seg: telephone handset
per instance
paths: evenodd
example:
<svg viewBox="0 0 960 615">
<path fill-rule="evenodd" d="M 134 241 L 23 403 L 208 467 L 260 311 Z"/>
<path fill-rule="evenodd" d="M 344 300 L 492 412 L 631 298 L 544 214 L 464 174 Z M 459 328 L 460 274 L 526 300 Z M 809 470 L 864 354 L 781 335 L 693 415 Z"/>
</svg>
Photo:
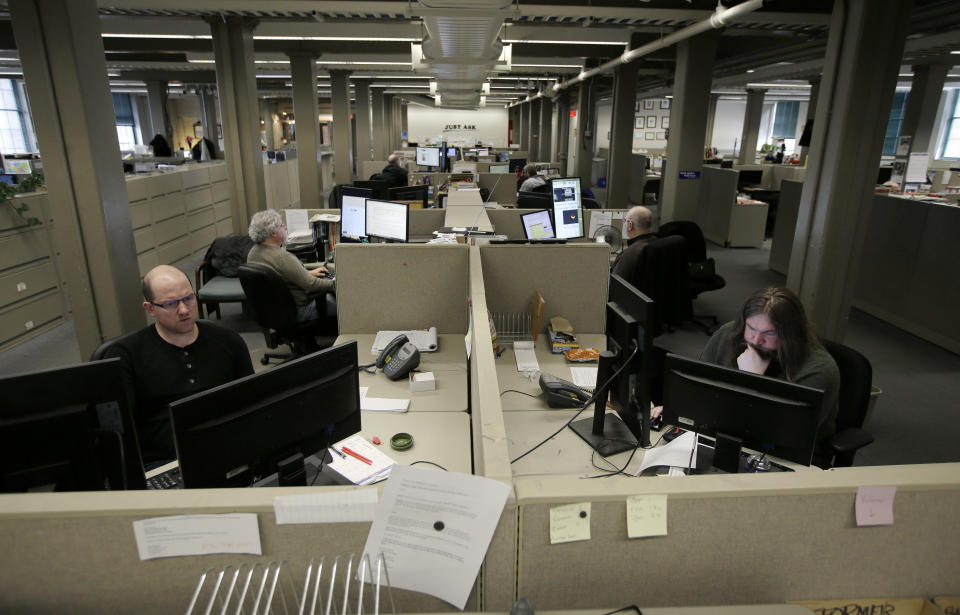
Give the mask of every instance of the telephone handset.
<svg viewBox="0 0 960 615">
<path fill-rule="evenodd" d="M 389 361 L 391 356 L 395 354 L 404 344 L 410 341 L 404 333 L 397 336 L 386 345 L 378 355 L 375 365 L 378 369 L 383 368 L 385 364 Z"/>
<path fill-rule="evenodd" d="M 393 381 L 403 377 L 419 365 L 420 357 L 419 351 L 414 344 L 410 343 L 406 335 L 402 334 L 391 340 L 378 356 L 376 363 L 376 368 L 382 368 L 385 375 Z"/>
</svg>

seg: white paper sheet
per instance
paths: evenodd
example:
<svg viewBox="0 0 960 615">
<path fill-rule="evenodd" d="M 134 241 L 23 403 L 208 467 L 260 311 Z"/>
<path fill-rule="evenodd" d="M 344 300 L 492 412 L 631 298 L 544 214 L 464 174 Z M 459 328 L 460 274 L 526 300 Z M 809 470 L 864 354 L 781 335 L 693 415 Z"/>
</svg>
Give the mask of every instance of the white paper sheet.
<svg viewBox="0 0 960 615">
<path fill-rule="evenodd" d="M 905 183 L 925 183 L 927 178 L 926 175 L 929 164 L 929 153 L 911 153 L 908 161 L 906 173 Z"/>
<path fill-rule="evenodd" d="M 598 367 L 578 367 L 570 366 L 571 376 L 571 381 L 579 387 L 589 389 L 594 389 L 596 386 Z"/>
<path fill-rule="evenodd" d="M 312 236 L 312 230 L 309 223 L 308 210 L 302 209 L 285 209 L 286 222 L 288 238 L 292 238 Z"/>
<path fill-rule="evenodd" d="M 373 521 L 378 498 L 378 491 L 375 487 L 366 489 L 328 490 L 323 493 L 312 493 L 287 496 L 276 496 L 273 501 L 277 524 L 298 524 L 321 523 Z"/>
<path fill-rule="evenodd" d="M 696 454 L 691 455 L 692 450 L 697 444 L 697 436 L 695 432 L 687 431 L 663 447 L 656 447 L 645 451 L 644 456 L 637 475 L 647 468 L 655 466 L 667 466 L 696 468 Z"/>
<path fill-rule="evenodd" d="M 438 348 L 437 330 L 436 327 L 431 327 L 425 330 L 385 331 L 378 331 L 371 350 L 371 354 L 377 354 L 391 342 L 396 337 L 401 334 L 406 335 L 411 343 L 415 345 L 420 352 L 435 352 Z"/>
<path fill-rule="evenodd" d="M 140 559 L 144 560 L 165 557 L 227 553 L 262 554 L 257 515 L 252 513 L 234 513 L 228 514 L 186 515 L 151 518 L 133 522 L 133 527 Z"/>
<path fill-rule="evenodd" d="M 327 466 L 351 482 L 358 485 L 367 485 L 386 479 L 390 474 L 396 462 L 377 447 L 359 435 L 353 435 L 333 445 L 331 453 L 332 462 Z M 340 455 L 337 451 L 344 451 L 344 447 L 368 459 L 371 463 L 366 463 L 349 454 Z"/>
<path fill-rule="evenodd" d="M 590 221 L 588 233 L 588 237 L 594 237 L 598 229 L 602 226 L 607 225 L 611 225 L 612 221 L 612 212 L 605 212 L 596 210 L 592 210 L 590 216 Z"/>
<path fill-rule="evenodd" d="M 398 413 L 407 412 L 409 408 L 410 400 L 399 398 L 382 398 L 367 396 L 361 396 L 361 410 L 372 412 L 396 412 Z"/>
<path fill-rule="evenodd" d="M 390 580 L 393 587 L 422 592 L 444 600 L 462 610 L 473 586 L 510 490 L 509 484 L 472 475 L 397 465 L 386 485 L 364 548 L 364 555 L 375 561 L 378 553 L 382 552 L 387 563 Z"/>
<path fill-rule="evenodd" d="M 520 341 L 512 343 L 517 366 L 518 372 L 534 372 L 539 371 L 539 365 L 536 356 L 534 342 L 530 341 Z"/>
</svg>

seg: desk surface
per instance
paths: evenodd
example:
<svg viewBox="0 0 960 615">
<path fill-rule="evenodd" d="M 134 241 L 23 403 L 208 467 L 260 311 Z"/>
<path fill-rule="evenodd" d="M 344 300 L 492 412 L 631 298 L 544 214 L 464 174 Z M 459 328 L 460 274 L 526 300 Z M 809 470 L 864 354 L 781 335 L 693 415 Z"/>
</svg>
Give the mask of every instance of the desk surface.
<svg viewBox="0 0 960 615">
<path fill-rule="evenodd" d="M 497 374 L 500 392 L 510 389 L 534 395 L 541 394 L 537 377 L 530 380 L 517 371 L 516 360 L 512 347 L 508 347 L 496 361 Z M 541 372 L 567 380 L 572 380 L 570 366 L 595 367 L 597 363 L 571 363 L 561 354 L 550 353 L 549 338 L 546 333 L 541 333 L 536 342 L 536 353 Z M 504 412 L 528 410 L 545 410 L 549 407 L 542 398 L 534 399 L 518 393 L 506 393 L 501 395 L 501 405 Z M 578 334 L 577 338 L 581 345 L 602 350 L 606 350 L 606 338 L 604 334 Z"/>
<path fill-rule="evenodd" d="M 464 336 L 457 334 L 439 334 L 438 339 L 438 351 L 430 353 L 421 353 L 420 371 L 433 372 L 437 390 L 411 393 L 407 378 L 392 382 L 379 370 L 375 375 L 360 371 L 359 382 L 361 387 L 368 387 L 368 395 L 374 397 L 410 399 L 409 412 L 465 412 L 468 408 L 467 363 Z M 337 338 L 336 344 L 356 339 L 360 365 L 374 362 L 377 356 L 370 352 L 376 335 L 343 333 Z"/>
</svg>

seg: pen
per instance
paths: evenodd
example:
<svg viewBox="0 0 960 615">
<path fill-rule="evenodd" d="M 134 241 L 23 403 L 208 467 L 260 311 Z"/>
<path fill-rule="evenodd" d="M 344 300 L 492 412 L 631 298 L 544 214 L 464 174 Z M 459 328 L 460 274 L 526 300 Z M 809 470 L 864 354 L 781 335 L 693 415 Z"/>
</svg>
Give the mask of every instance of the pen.
<svg viewBox="0 0 960 615">
<path fill-rule="evenodd" d="M 346 460 L 346 455 L 342 452 L 334 447 L 328 447 L 342 458 Z"/>
<path fill-rule="evenodd" d="M 368 465 L 372 465 L 372 461 L 356 452 L 345 446 L 342 446 L 342 452 L 347 454 Z"/>
</svg>

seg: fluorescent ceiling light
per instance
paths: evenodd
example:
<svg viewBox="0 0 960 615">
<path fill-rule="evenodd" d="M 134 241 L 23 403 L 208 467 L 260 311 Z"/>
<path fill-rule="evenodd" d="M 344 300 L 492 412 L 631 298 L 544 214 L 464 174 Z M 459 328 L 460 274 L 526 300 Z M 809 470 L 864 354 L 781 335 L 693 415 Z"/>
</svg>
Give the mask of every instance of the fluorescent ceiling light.
<svg viewBox="0 0 960 615">
<path fill-rule="evenodd" d="M 268 78 L 273 79 L 290 79 L 293 77 L 289 74 L 285 75 L 281 75 L 264 74 L 260 75 L 256 75 L 256 78 L 260 79 L 264 79 Z"/>
<path fill-rule="evenodd" d="M 762 87 L 773 88 L 796 89 L 809 89 L 813 86 L 809 84 L 796 84 L 774 83 L 747 83 L 745 87 Z"/>
<path fill-rule="evenodd" d="M 353 75 L 354 78 L 388 79 L 436 79 L 431 75 L 399 75 L 395 76 L 387 75 L 377 75 L 373 76 L 359 75 Z"/>
<path fill-rule="evenodd" d="M 150 39 L 212 39 L 212 35 L 195 35 L 173 34 L 145 34 L 139 33 L 135 34 L 129 33 L 103 33 L 101 38 L 127 38 Z"/>
<path fill-rule="evenodd" d="M 953 54 L 960 54 L 960 50 L 954 50 L 949 53 Z"/>
<path fill-rule="evenodd" d="M 901 73 L 897 75 L 899 76 L 897 77 L 911 77 L 915 75 L 912 73 Z"/>
<path fill-rule="evenodd" d="M 549 69 L 550 68 L 582 68 L 582 65 L 578 64 L 524 64 L 512 63 L 511 66 L 514 67 L 529 67 Z"/>
<path fill-rule="evenodd" d="M 502 43 L 515 43 L 538 44 L 561 44 L 584 45 L 609 45 L 624 46 L 628 44 L 627 42 L 619 41 L 582 41 L 560 40 L 542 40 L 520 39 L 503 39 Z"/>
<path fill-rule="evenodd" d="M 258 36 L 254 35 L 253 40 L 288 40 L 311 41 L 348 41 L 371 42 L 420 42 L 421 38 L 407 37 L 361 37 L 321 36 L 296 36 L 274 35 L 264 35 Z"/>
<path fill-rule="evenodd" d="M 369 61 L 327 61 L 319 60 L 315 63 L 319 65 L 373 65 L 377 66 L 384 65 L 411 66 L 413 62 L 391 62 Z"/>
</svg>

